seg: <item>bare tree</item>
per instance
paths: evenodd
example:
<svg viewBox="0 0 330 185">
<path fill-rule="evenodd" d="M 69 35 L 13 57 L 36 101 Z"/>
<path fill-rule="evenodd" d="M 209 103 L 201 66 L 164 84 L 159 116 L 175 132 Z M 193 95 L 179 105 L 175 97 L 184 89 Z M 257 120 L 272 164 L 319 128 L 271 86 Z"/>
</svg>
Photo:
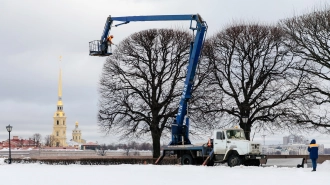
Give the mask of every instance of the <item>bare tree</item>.
<svg viewBox="0 0 330 185">
<path fill-rule="evenodd" d="M 138 147 L 138 143 L 134 141 L 132 141 L 128 143 L 128 147 L 132 149 L 137 149 Z"/>
<path fill-rule="evenodd" d="M 39 146 L 40 142 L 41 142 L 41 138 L 42 138 L 41 134 L 37 133 L 35 133 L 35 135 L 34 133 L 32 137 L 31 137 L 35 145 L 35 146 Z"/>
<path fill-rule="evenodd" d="M 304 72 L 294 70 L 297 65 L 303 65 L 291 56 L 285 46 L 285 40 L 284 33 L 280 28 L 276 27 L 257 24 L 238 24 L 233 25 L 218 33 L 208 41 L 204 48 L 205 59 L 210 61 L 213 66 L 213 71 L 207 88 L 212 89 L 214 93 L 209 94 L 209 108 L 206 112 L 221 112 L 225 114 L 227 118 L 222 124 L 229 124 L 233 125 L 238 124 L 245 130 L 247 139 L 250 139 L 251 126 L 272 130 L 277 129 L 294 129 L 296 125 L 293 124 L 301 114 L 303 108 L 296 99 L 299 99 L 300 95 L 299 87 L 305 81 Z M 245 125 L 242 121 L 242 116 L 248 116 L 248 121 Z"/>
<path fill-rule="evenodd" d="M 97 149 L 96 147 L 96 151 L 97 155 L 104 156 L 106 156 L 107 150 L 107 146 L 105 144 L 101 144 L 100 147 L 100 149 Z"/>
<path fill-rule="evenodd" d="M 46 135 L 44 139 L 45 141 L 45 146 L 47 146 L 52 147 L 54 143 L 55 140 L 53 135 Z"/>
<path fill-rule="evenodd" d="M 108 134 L 111 132 L 120 133 L 123 138 L 138 138 L 150 132 L 153 145 L 153 157 L 158 157 L 160 154 L 160 139 L 164 131 L 169 131 L 171 124 L 177 112 L 179 102 L 183 87 L 186 74 L 186 69 L 189 58 L 189 48 L 192 36 L 185 31 L 168 29 L 151 29 L 133 34 L 119 44 L 112 56 L 108 58 L 103 68 L 103 73 L 100 82 L 100 87 L 99 91 L 101 96 L 99 106 L 98 122 L 101 129 Z M 199 82 L 195 83 L 194 90 L 198 87 L 202 78 L 199 78 Z"/>
<path fill-rule="evenodd" d="M 295 55 L 306 61 L 306 65 L 300 67 L 299 69 L 308 73 L 313 79 L 308 84 L 308 81 L 304 90 L 305 93 L 310 95 L 305 97 L 308 102 L 312 102 L 318 108 L 314 108 L 314 112 L 318 114 L 305 114 L 304 118 L 297 121 L 300 123 L 307 123 L 319 127 L 330 127 L 330 121 L 327 110 L 324 106 L 329 105 L 330 101 L 330 42 L 330 12 L 329 7 L 325 7 L 322 11 L 315 10 L 311 13 L 283 20 L 280 22 L 280 26 L 284 29 L 290 40 L 287 45 Z"/>
<path fill-rule="evenodd" d="M 152 145 L 149 143 L 142 143 L 139 148 L 139 150 L 152 150 Z"/>
<path fill-rule="evenodd" d="M 123 154 L 125 156 L 129 156 L 130 154 L 130 148 L 125 148 L 125 150 Z"/>
<path fill-rule="evenodd" d="M 28 141 L 28 146 L 30 147 L 32 144 L 34 147 L 35 144 L 33 140 L 31 139 L 33 138 L 29 138 Z"/>
<path fill-rule="evenodd" d="M 23 147 L 24 145 L 24 139 L 22 138 L 21 137 L 18 141 L 18 145 L 19 147 Z"/>
</svg>

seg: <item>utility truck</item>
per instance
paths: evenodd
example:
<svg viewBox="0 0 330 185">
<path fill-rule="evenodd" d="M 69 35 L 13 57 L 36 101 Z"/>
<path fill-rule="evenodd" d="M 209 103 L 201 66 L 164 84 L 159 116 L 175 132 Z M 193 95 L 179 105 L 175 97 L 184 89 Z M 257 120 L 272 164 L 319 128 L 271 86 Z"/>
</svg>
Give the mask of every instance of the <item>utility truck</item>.
<svg viewBox="0 0 330 185">
<path fill-rule="evenodd" d="M 171 125 L 171 142 L 165 147 L 162 155 L 157 159 L 156 164 L 160 164 L 166 153 L 170 153 L 174 154 L 181 159 L 181 164 L 197 164 L 212 165 L 216 162 L 227 162 L 231 166 L 243 164 L 248 165 L 260 165 L 259 159 L 265 158 L 266 156 L 260 154 L 260 144 L 246 140 L 243 130 L 238 128 L 219 130 L 214 131 L 212 140 L 205 144 L 197 145 L 193 145 L 189 138 L 189 126 L 188 107 L 188 103 L 190 99 L 196 70 L 208 27 L 206 23 L 199 14 L 186 15 L 159 15 L 137 16 L 133 16 L 115 17 L 109 16 L 106 21 L 102 35 L 100 40 L 94 40 L 89 43 L 90 56 L 108 56 L 112 55 L 112 50 L 107 41 L 111 28 L 114 27 L 132 22 L 149 21 L 190 21 L 190 29 L 193 30 L 194 39 L 190 44 L 190 54 L 187 69 L 187 73 L 176 117 Z M 114 21 L 118 21 L 122 23 L 116 25 L 112 25 Z"/>
<path fill-rule="evenodd" d="M 167 155 L 173 155 L 177 157 L 180 161 L 182 165 L 205 165 L 212 166 L 216 163 L 226 163 L 230 166 L 244 165 L 251 166 L 260 166 L 260 159 L 266 159 L 266 155 L 261 155 L 261 147 L 260 143 L 248 141 L 245 137 L 244 130 L 237 127 L 234 128 L 218 130 L 214 130 L 212 138 L 208 142 L 200 144 L 174 145 L 169 145 L 164 147 L 163 151 L 163 155 L 156 161 L 156 164 L 160 163 L 163 157 Z"/>
</svg>

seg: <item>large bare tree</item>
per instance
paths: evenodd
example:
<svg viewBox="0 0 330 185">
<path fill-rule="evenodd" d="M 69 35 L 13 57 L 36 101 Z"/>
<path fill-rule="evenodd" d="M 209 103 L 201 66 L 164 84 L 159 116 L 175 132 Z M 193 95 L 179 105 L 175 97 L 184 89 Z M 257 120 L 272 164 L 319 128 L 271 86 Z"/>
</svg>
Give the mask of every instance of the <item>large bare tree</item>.
<svg viewBox="0 0 330 185">
<path fill-rule="evenodd" d="M 280 28 L 272 26 L 256 24 L 243 24 L 234 24 L 226 29 L 217 33 L 216 35 L 209 39 L 207 43 L 204 47 L 205 60 L 208 60 L 213 66 L 213 71 L 209 81 L 208 88 L 213 90 L 216 93 L 211 94 L 209 104 L 211 108 L 205 112 L 221 112 L 225 114 L 228 119 L 220 124 L 229 124 L 233 125 L 238 124 L 245 130 L 247 139 L 250 139 L 251 126 L 262 128 L 270 130 L 279 129 L 291 129 L 297 125 L 293 124 L 305 109 L 301 106 L 297 100 L 301 94 L 299 86 L 305 82 L 304 72 L 295 70 L 296 66 L 303 64 L 293 58 L 285 47 L 285 34 Z M 248 116 L 248 121 L 245 125 L 242 121 L 242 116 Z"/>
<path fill-rule="evenodd" d="M 180 98 L 183 88 L 189 56 L 190 44 L 192 40 L 192 35 L 185 31 L 170 29 L 150 29 L 133 34 L 121 42 L 117 47 L 112 56 L 107 59 L 104 65 L 99 89 L 100 95 L 98 120 L 100 128 L 108 134 L 112 133 L 121 134 L 122 138 L 137 138 L 150 133 L 153 145 L 153 157 L 158 157 L 160 154 L 160 140 L 163 132 L 170 130 L 172 122 L 176 115 Z M 206 74 L 203 74 L 196 78 L 195 89 L 200 85 Z"/>
<path fill-rule="evenodd" d="M 317 127 L 323 127 L 330 128 L 330 120 L 328 114 L 327 107 L 330 102 L 330 84 L 329 86 L 330 78 L 330 10 L 327 6 L 322 10 L 314 10 L 313 12 L 280 21 L 280 26 L 284 29 L 290 40 L 287 45 L 295 55 L 305 61 L 306 61 L 306 65 L 300 67 L 299 69 L 308 73 L 313 80 L 306 84 L 304 89 L 305 94 L 309 94 L 309 96 L 306 95 L 306 100 L 314 104 L 314 106 L 320 106 L 316 109 L 314 109 L 314 113 L 317 112 L 317 114 L 307 114 L 297 122 L 304 123 L 308 123 Z"/>
</svg>

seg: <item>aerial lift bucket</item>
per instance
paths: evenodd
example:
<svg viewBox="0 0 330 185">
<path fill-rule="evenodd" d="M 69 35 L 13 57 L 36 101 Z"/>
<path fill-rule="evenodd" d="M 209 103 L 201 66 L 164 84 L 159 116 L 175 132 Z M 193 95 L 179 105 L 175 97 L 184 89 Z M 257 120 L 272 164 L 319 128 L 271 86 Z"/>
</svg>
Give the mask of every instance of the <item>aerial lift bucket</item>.
<svg viewBox="0 0 330 185">
<path fill-rule="evenodd" d="M 108 46 L 107 43 L 103 43 L 103 45 L 100 40 L 95 40 L 90 42 L 89 43 L 89 48 L 90 54 L 88 55 L 93 56 L 108 56 L 112 55 L 112 50 L 111 46 Z"/>
<path fill-rule="evenodd" d="M 305 158 L 271 158 L 273 159 L 268 158 L 266 162 L 266 164 L 262 164 L 263 167 L 268 167 L 272 166 L 277 167 L 291 167 L 304 168 Z"/>
</svg>

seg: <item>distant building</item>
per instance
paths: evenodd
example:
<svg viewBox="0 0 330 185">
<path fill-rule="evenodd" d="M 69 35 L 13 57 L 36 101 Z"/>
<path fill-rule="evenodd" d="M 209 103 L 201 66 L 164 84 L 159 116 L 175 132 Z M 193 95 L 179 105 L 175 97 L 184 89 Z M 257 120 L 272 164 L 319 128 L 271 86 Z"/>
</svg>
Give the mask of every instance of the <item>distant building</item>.
<svg viewBox="0 0 330 185">
<path fill-rule="evenodd" d="M 283 145 L 287 145 L 289 142 L 288 136 L 284 136 L 283 139 Z"/>
<path fill-rule="evenodd" d="M 97 143 L 89 142 L 85 144 L 83 144 L 81 145 L 81 149 L 84 150 L 93 150 L 100 149 L 100 145 Z"/>
<path fill-rule="evenodd" d="M 76 148 L 80 148 L 80 145 L 87 142 L 82 138 L 82 133 L 80 129 L 78 127 L 78 122 L 75 123 L 75 128 L 72 132 L 72 141 L 74 142 L 68 142 L 67 144 L 66 138 L 67 140 L 66 133 L 66 128 L 67 130 L 66 121 L 66 116 L 63 110 L 62 93 L 62 75 L 61 68 L 59 74 L 58 90 L 58 94 L 57 109 L 55 113 L 53 118 L 54 120 L 53 125 L 52 138 L 52 144 L 50 145 L 57 147 L 64 147 L 71 146 Z"/>
<path fill-rule="evenodd" d="M 307 144 L 306 142 L 306 138 L 304 136 L 298 135 L 291 135 L 287 136 L 284 136 L 283 139 L 283 145 L 298 144 Z"/>
<path fill-rule="evenodd" d="M 10 141 L 11 148 L 33 148 L 37 147 L 38 143 L 31 139 L 19 139 L 19 137 L 17 136 L 13 136 L 13 137 Z M 9 140 L 8 140 L 0 142 L 0 149 L 5 148 L 9 148 Z"/>
<path fill-rule="evenodd" d="M 76 142 L 71 139 L 68 143 L 67 141 L 68 146 L 71 147 L 75 148 L 76 149 L 80 149 L 81 147 L 81 143 Z"/>
<path fill-rule="evenodd" d="M 75 126 L 75 128 L 72 132 L 72 140 L 78 143 L 82 143 L 82 140 L 81 135 L 82 135 L 81 131 L 78 127 L 79 125 L 78 121 L 76 121 Z"/>
<path fill-rule="evenodd" d="M 309 143 L 307 144 L 304 143 L 300 144 L 293 144 L 289 143 L 288 145 L 271 145 L 263 146 L 262 148 L 262 152 L 263 154 L 274 155 L 309 155 L 308 149 Z M 319 149 L 318 151 L 319 155 L 324 155 L 325 153 L 325 149 L 323 144 L 319 144 Z"/>
</svg>

